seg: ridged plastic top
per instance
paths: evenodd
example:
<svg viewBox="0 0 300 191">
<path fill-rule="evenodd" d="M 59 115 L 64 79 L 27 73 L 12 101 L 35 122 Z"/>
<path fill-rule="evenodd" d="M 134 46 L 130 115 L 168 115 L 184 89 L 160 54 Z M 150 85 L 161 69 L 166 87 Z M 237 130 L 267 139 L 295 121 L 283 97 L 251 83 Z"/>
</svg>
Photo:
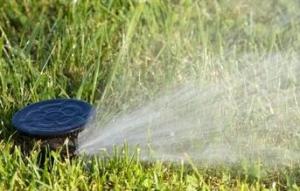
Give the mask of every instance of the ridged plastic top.
<svg viewBox="0 0 300 191">
<path fill-rule="evenodd" d="M 16 113 L 13 117 L 12 122 L 15 127 L 18 131 L 22 133 L 30 136 L 45 137 L 53 137 L 66 135 L 77 131 L 82 129 L 83 127 L 88 121 L 92 113 L 92 106 L 89 104 L 83 101 L 71 99 L 55 99 L 51 100 L 48 100 L 28 105 Z"/>
</svg>

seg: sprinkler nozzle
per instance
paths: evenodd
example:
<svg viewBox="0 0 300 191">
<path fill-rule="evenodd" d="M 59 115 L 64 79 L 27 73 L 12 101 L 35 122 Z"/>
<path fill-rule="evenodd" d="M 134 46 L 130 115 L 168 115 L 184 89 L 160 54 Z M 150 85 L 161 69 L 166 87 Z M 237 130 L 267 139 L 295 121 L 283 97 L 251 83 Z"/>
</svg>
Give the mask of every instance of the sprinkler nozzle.
<svg viewBox="0 0 300 191">
<path fill-rule="evenodd" d="M 92 106 L 89 104 L 83 101 L 71 99 L 54 99 L 39 102 L 29 105 L 18 111 L 13 117 L 12 122 L 17 131 L 21 138 L 23 143 L 27 147 L 32 140 L 40 140 L 42 147 L 49 147 L 50 150 L 56 150 L 61 147 L 65 145 L 65 141 L 68 140 L 66 145 L 68 150 L 70 154 L 74 154 L 76 149 L 78 133 L 83 129 L 85 125 L 89 120 L 92 114 Z"/>
</svg>

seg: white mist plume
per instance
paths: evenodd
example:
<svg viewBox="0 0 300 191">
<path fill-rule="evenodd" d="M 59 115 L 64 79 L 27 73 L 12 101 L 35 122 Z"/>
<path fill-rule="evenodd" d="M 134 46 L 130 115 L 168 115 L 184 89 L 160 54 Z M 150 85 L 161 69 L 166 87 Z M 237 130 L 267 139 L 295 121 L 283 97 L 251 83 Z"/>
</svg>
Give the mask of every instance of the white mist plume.
<svg viewBox="0 0 300 191">
<path fill-rule="evenodd" d="M 187 85 L 181 85 L 136 109 L 116 115 L 108 122 L 94 120 L 90 122 L 85 130 L 79 134 L 77 152 L 92 155 L 100 153 L 103 149 L 110 151 L 114 145 L 121 146 L 126 142 L 130 150 L 134 151 L 137 145 L 141 150 L 141 155 L 144 160 L 155 159 L 173 161 L 184 159 L 187 155 L 193 160 L 202 162 L 223 163 L 235 163 L 243 160 L 254 161 L 258 160 L 270 164 L 284 164 L 290 162 L 296 162 L 300 156 L 300 110 L 298 103 L 300 94 L 299 89 L 299 77 L 300 63 L 297 56 L 284 56 L 279 53 L 258 58 L 250 55 L 244 56 L 239 59 L 239 70 L 218 82 L 206 84 L 191 82 Z"/>
</svg>

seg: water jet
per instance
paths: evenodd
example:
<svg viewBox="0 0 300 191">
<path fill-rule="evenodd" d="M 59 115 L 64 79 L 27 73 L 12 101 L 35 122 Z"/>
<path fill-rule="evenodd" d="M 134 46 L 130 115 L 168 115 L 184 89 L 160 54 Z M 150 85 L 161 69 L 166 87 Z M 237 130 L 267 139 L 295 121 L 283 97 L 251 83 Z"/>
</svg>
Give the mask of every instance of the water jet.
<svg viewBox="0 0 300 191">
<path fill-rule="evenodd" d="M 91 105 L 81 100 L 69 99 L 54 99 L 50 100 L 47 100 L 31 104 L 18 111 L 13 117 L 12 121 L 13 125 L 16 129 L 21 141 L 23 149 L 27 150 L 30 148 L 30 144 L 37 141 L 41 142 L 42 149 L 48 148 L 51 150 L 57 150 L 63 148 L 61 153 L 65 154 L 67 153 L 72 156 L 76 150 L 77 138 L 78 133 L 84 129 L 84 126 L 90 118 L 93 110 Z"/>
</svg>

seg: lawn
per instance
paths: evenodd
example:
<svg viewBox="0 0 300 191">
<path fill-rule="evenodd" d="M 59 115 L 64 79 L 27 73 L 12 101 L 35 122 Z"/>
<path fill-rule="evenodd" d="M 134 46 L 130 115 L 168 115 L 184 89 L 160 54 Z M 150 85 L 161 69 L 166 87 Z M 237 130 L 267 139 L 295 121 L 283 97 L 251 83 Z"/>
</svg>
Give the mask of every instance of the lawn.
<svg viewBox="0 0 300 191">
<path fill-rule="evenodd" d="M 130 155 L 121 150 L 117 150 L 114 155 L 107 159 L 99 157 L 86 158 L 81 156 L 62 159 L 58 152 L 51 151 L 42 169 L 38 164 L 39 146 L 38 142 L 29 154 L 24 154 L 16 142 L 16 133 L 11 123 L 13 114 L 27 104 L 42 100 L 54 98 L 73 98 L 85 100 L 94 105 L 103 108 L 107 111 L 121 111 L 137 104 L 142 100 L 150 100 L 164 89 L 178 84 L 187 83 L 192 79 L 205 83 L 220 81 L 226 76 L 237 71 L 242 64 L 239 59 L 248 55 L 255 57 L 279 53 L 288 57 L 299 53 L 300 47 L 300 3 L 296 0 L 247 1 L 239 0 L 216 0 L 212 1 L 172 0 L 168 1 L 152 0 L 133 0 L 129 1 L 117 0 L 96 0 L 82 1 L 48 0 L 34 1 L 0 0 L 0 178 L 0 190 L 7 190 L 265 190 L 300 190 L 300 181 L 299 166 L 293 164 L 282 167 L 265 167 L 260 163 L 248 165 L 244 164 L 211 166 L 207 165 L 197 165 L 191 161 L 184 163 L 172 163 L 161 161 L 141 161 L 137 155 Z"/>
</svg>

